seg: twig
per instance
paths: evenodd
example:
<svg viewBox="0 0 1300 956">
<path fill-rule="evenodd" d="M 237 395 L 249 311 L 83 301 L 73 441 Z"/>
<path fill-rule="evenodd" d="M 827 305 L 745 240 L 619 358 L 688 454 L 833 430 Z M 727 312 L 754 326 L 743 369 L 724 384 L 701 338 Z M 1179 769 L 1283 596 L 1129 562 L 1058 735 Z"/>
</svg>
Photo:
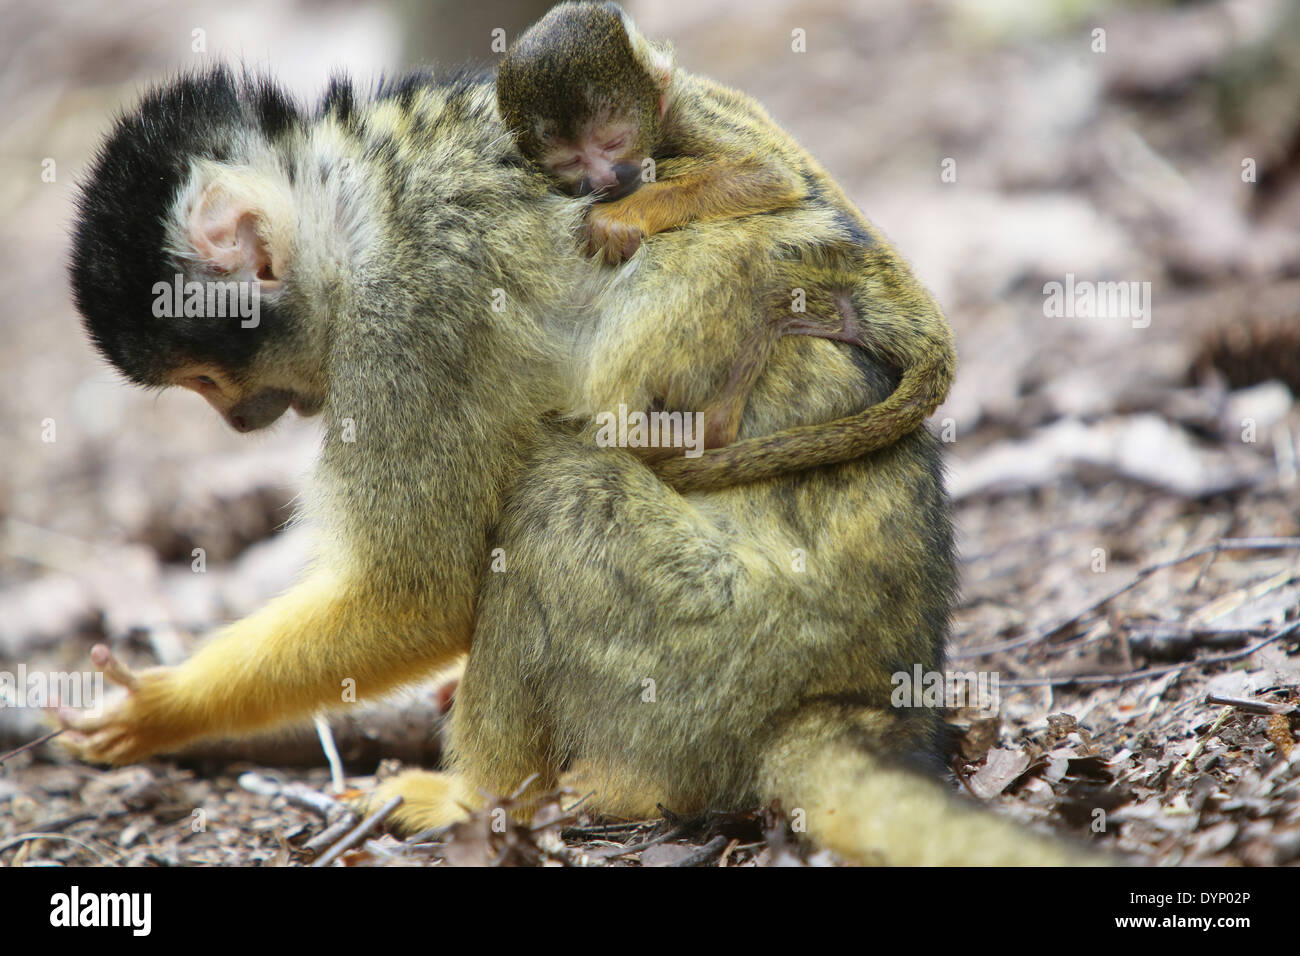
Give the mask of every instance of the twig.
<svg viewBox="0 0 1300 956">
<path fill-rule="evenodd" d="M 1184 655 L 1187 650 L 1197 647 L 1210 648 L 1214 647 L 1237 646 L 1267 633 L 1269 628 L 1253 626 L 1237 628 L 1219 629 L 1195 626 L 1188 627 L 1173 623 L 1131 628 L 1123 645 L 1147 655 L 1167 658 Z"/>
<path fill-rule="evenodd" d="M 1288 715 L 1296 710 L 1296 706 L 1289 706 L 1251 699 L 1233 697 L 1211 694 L 1207 694 L 1205 700 L 1206 704 L 1232 707 L 1242 711 L 1258 715 Z"/>
<path fill-rule="evenodd" d="M 739 844 L 739 839 L 732 839 L 719 858 L 718 865 L 721 868 L 725 868 L 728 863 L 729 857 Z"/>
<path fill-rule="evenodd" d="M 625 831 L 634 831 L 641 828 L 654 825 L 655 821 L 632 821 L 628 822 L 600 824 L 579 827 L 568 827 L 564 832 L 564 836 L 575 839 L 599 838 L 607 834 Z"/>
<path fill-rule="evenodd" d="M 24 842 L 42 839 L 61 840 L 78 845 L 90 851 L 106 862 L 112 864 L 117 862 L 92 845 L 81 840 L 64 834 L 53 832 L 33 832 L 16 836 L 0 844 L 0 854 L 12 847 Z"/>
<path fill-rule="evenodd" d="M 567 815 L 574 813 L 578 808 L 595 794 L 594 790 L 588 792 L 569 807 L 563 808 L 563 812 Z"/>
<path fill-rule="evenodd" d="M 75 824 L 91 820 L 106 821 L 124 816 L 129 812 L 125 810 L 113 810 L 105 812 L 86 812 L 68 815 L 41 822 L 37 825 L 40 830 L 46 832 L 52 832 L 62 830 Z"/>
<path fill-rule="evenodd" d="M 957 650 L 948 655 L 952 659 L 962 659 L 982 656 L 1023 647 L 1049 638 L 1132 589 L 1148 577 L 1160 571 L 1208 554 L 1216 555 L 1224 551 L 1277 550 L 1300 549 L 1300 537 L 1279 538 L 1256 538 L 1222 539 L 1214 545 L 1199 548 L 1178 557 L 1155 563 L 1140 569 L 1132 579 L 1120 587 L 1085 606 L 1064 620 L 1014 639 L 993 644 Z"/>
<path fill-rule="evenodd" d="M 328 794 L 299 783 L 282 784 L 274 779 L 250 771 L 239 775 L 238 782 L 241 788 L 253 793 L 270 797 L 281 796 L 291 805 L 316 815 L 328 822 L 335 820 L 341 815 L 352 812 L 345 803 Z"/>
<path fill-rule="evenodd" d="M 718 858 L 729 842 L 728 838 L 723 835 L 718 835 L 705 844 L 670 865 L 672 867 L 693 867 L 705 865 Z"/>
<path fill-rule="evenodd" d="M 311 864 L 312 867 L 325 867 L 330 865 L 340 856 L 358 843 L 403 803 L 403 798 L 399 795 L 393 797 L 369 817 L 359 824 L 327 852 Z"/>
<path fill-rule="evenodd" d="M 525 779 L 507 799 L 511 802 L 518 800 L 526 790 L 535 780 L 539 778 L 540 774 L 536 772 Z M 485 798 L 488 795 L 484 794 Z"/>
<path fill-rule="evenodd" d="M 1176 765 L 1171 774 L 1171 779 L 1178 776 L 1196 759 L 1201 755 L 1209 739 L 1215 735 L 1220 730 L 1232 713 L 1232 710 L 1224 710 L 1206 733 L 1199 738 L 1195 745 L 1185 758 Z"/>
<path fill-rule="evenodd" d="M 1300 628 L 1300 618 L 1274 634 L 1238 651 L 1124 674 L 1108 675 L 1080 675 L 1040 678 L 1015 678 L 999 680 L 1000 686 L 1022 687 L 1033 686 L 1064 686 L 1073 684 L 1092 685 L 1121 684 L 1183 670 L 1196 666 L 1206 666 L 1233 661 L 1247 657 L 1266 646 L 1289 636 Z"/>
<path fill-rule="evenodd" d="M 331 773 L 331 785 L 335 793 L 341 793 L 345 788 L 344 771 L 342 761 L 328 721 L 323 715 L 318 714 L 313 717 L 313 722 Z"/>
<path fill-rule="evenodd" d="M 287 803 L 318 816 L 324 820 L 329 821 L 352 812 L 345 803 L 327 794 L 300 784 L 295 784 L 283 788 L 282 793 Z"/>
<path fill-rule="evenodd" d="M 0 765 L 2 765 L 9 759 L 21 753 L 45 743 L 64 732 L 65 728 L 58 728 L 47 733 L 38 738 L 23 745 L 0 756 Z"/>
<path fill-rule="evenodd" d="M 346 835 L 356 825 L 359 817 L 350 811 L 302 845 L 302 849 L 304 853 L 315 854 L 332 846 Z"/>
<path fill-rule="evenodd" d="M 561 834 L 570 825 L 578 819 L 578 814 L 567 814 L 561 811 L 560 815 L 552 819 L 540 819 L 534 818 L 534 822 L 523 827 L 528 833 L 540 833 L 545 830 L 558 827 Z"/>
<path fill-rule="evenodd" d="M 680 826 L 670 827 L 664 834 L 636 844 L 616 847 L 606 847 L 598 848 L 590 853 L 590 856 L 602 859 L 613 859 L 633 853 L 640 852 L 648 848 L 668 841 L 682 835 L 686 829 Z"/>
</svg>

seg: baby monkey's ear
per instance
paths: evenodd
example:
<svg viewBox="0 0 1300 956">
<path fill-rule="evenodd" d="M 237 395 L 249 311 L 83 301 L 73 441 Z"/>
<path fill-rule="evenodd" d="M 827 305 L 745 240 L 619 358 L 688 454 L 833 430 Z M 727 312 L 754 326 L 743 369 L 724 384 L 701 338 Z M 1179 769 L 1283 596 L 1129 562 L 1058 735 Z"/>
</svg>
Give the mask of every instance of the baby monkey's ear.
<svg viewBox="0 0 1300 956">
<path fill-rule="evenodd" d="M 672 80 L 676 68 L 674 51 L 670 44 L 664 43 L 653 43 L 639 34 L 629 18 L 624 18 L 624 26 L 628 31 L 630 43 L 639 62 L 659 92 L 658 109 L 661 118 L 666 114 L 671 103 L 672 91 Z"/>
</svg>

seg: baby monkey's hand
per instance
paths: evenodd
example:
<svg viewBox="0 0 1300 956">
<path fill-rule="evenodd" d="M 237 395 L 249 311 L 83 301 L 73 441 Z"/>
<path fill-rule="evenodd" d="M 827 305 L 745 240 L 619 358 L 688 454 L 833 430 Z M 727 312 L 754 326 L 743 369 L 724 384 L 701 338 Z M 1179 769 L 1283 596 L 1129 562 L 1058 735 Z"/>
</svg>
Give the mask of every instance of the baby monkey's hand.
<svg viewBox="0 0 1300 956">
<path fill-rule="evenodd" d="M 615 265 L 627 260 L 636 252 L 647 232 L 643 226 L 623 217 L 627 209 L 620 200 L 615 202 L 595 204 L 588 210 L 585 226 L 588 254 L 600 256 L 605 263 Z"/>
</svg>

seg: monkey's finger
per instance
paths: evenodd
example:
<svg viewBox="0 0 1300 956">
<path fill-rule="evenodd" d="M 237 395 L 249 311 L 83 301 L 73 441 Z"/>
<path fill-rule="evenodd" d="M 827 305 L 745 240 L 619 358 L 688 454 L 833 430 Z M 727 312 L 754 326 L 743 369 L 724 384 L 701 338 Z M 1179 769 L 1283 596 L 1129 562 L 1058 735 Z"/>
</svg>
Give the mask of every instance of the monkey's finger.
<svg viewBox="0 0 1300 956">
<path fill-rule="evenodd" d="M 589 234 L 586 239 L 585 250 L 587 255 L 599 257 L 604 260 L 606 249 L 604 242 L 599 238 L 593 234 Z"/>
<path fill-rule="evenodd" d="M 633 231 L 627 234 L 623 241 L 621 252 L 622 257 L 625 261 L 631 258 L 640 247 L 642 237 L 641 233 Z"/>
<path fill-rule="evenodd" d="M 65 747 L 80 759 L 96 763 L 120 763 L 129 761 L 129 756 L 134 750 L 134 737 L 121 725 L 106 725 L 101 729 L 90 732 L 78 733 L 75 737 L 66 740 Z"/>
<path fill-rule="evenodd" d="M 108 736 L 97 738 L 94 745 L 95 755 L 95 760 L 117 765 L 133 762 L 143 756 L 136 737 L 128 732 L 119 730 Z"/>
<path fill-rule="evenodd" d="M 609 265 L 620 265 L 624 260 L 624 258 L 621 241 L 612 235 L 607 235 L 604 239 L 604 243 L 602 247 L 604 262 Z"/>
<path fill-rule="evenodd" d="M 105 717 L 89 717 L 82 712 L 66 706 L 60 706 L 56 708 L 52 708 L 51 715 L 60 727 L 77 735 L 88 735 L 100 729 L 105 724 Z M 66 741 L 71 744 L 73 740 Z"/>
<path fill-rule="evenodd" d="M 112 681 L 130 691 L 136 690 L 138 682 L 136 676 L 124 665 L 118 661 L 107 646 L 102 644 L 96 644 L 91 651 L 91 662 Z"/>
</svg>

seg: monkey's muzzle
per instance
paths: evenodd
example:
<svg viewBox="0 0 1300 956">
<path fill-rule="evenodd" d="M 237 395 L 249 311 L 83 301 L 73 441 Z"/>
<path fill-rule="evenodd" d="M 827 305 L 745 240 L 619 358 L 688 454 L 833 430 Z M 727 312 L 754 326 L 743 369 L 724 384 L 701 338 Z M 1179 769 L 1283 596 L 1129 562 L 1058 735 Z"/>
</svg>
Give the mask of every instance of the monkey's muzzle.
<svg viewBox="0 0 1300 956">
<path fill-rule="evenodd" d="M 579 183 L 577 192 L 578 196 L 594 195 L 597 202 L 609 202 L 626 197 L 637 190 L 642 183 L 641 174 L 641 164 L 632 162 L 615 163 L 610 169 L 614 181 L 594 184 L 589 177 L 584 177 Z"/>
</svg>

